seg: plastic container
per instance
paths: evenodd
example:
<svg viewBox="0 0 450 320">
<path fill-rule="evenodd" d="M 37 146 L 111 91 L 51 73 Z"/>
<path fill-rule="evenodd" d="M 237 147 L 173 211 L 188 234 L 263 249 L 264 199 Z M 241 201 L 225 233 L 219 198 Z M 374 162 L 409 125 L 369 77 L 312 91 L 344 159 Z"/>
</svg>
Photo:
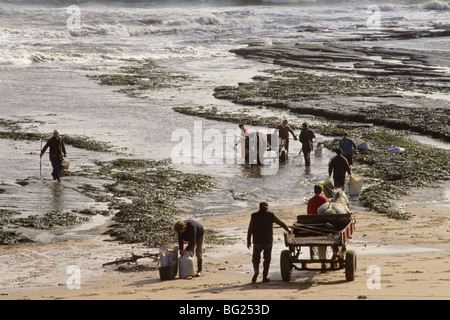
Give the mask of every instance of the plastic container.
<svg viewBox="0 0 450 320">
<path fill-rule="evenodd" d="M 361 139 L 357 138 L 355 142 L 356 145 L 359 150 L 361 150 L 365 151 L 369 150 L 369 146 L 367 142 Z"/>
<path fill-rule="evenodd" d="M 179 261 L 179 278 L 184 279 L 190 276 L 195 276 L 194 257 L 194 256 L 193 252 L 189 251 L 183 256 L 180 256 Z"/>
<path fill-rule="evenodd" d="M 389 148 L 388 153 L 401 153 L 405 151 L 405 149 L 400 147 L 395 147 L 390 149 Z"/>
<path fill-rule="evenodd" d="M 350 176 L 349 187 L 349 196 L 357 196 L 361 193 L 363 182 L 363 177 L 355 174 L 353 174 Z"/>
<path fill-rule="evenodd" d="M 329 180 L 326 181 L 321 183 L 323 187 L 323 191 L 325 196 L 328 198 L 332 198 L 333 196 L 332 189 L 333 191 L 334 186 L 333 182 Z"/>
</svg>

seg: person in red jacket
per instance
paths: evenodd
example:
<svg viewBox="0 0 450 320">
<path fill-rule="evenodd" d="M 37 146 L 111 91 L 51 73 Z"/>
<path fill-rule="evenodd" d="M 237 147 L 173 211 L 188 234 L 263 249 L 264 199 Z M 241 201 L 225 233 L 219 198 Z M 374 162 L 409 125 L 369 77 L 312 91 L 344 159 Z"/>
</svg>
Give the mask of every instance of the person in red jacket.
<svg viewBox="0 0 450 320">
<path fill-rule="evenodd" d="M 322 194 L 323 190 L 323 186 L 320 184 L 318 184 L 314 186 L 314 188 L 315 196 L 310 199 L 309 200 L 307 204 L 307 214 L 317 214 L 317 211 L 319 207 L 325 203 L 328 203 L 328 198 L 323 195 Z"/>
</svg>

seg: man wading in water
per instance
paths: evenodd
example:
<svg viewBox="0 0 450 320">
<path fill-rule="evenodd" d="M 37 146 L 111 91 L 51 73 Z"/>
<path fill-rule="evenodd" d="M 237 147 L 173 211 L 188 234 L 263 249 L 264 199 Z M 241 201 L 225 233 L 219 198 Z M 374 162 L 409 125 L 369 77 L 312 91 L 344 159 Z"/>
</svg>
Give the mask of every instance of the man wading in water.
<svg viewBox="0 0 450 320">
<path fill-rule="evenodd" d="M 302 126 L 302 129 L 300 135 L 300 141 L 302 144 L 302 149 L 304 156 L 305 162 L 305 166 L 309 166 L 311 165 L 310 154 L 313 150 L 314 149 L 313 144 L 313 139 L 316 139 L 315 135 L 312 130 L 309 129 L 309 125 L 308 122 L 304 122 Z"/>
<path fill-rule="evenodd" d="M 252 261 L 254 270 L 254 274 L 252 278 L 252 283 L 256 283 L 257 278 L 259 274 L 259 266 L 261 258 L 261 252 L 263 252 L 264 261 L 263 266 L 263 282 L 269 282 L 270 280 L 268 276 L 271 259 L 273 240 L 273 223 L 276 223 L 289 232 L 290 231 L 287 225 L 277 218 L 274 213 L 268 211 L 270 205 L 266 202 L 261 202 L 259 205 L 260 210 L 257 212 L 252 214 L 247 236 L 247 246 L 250 250 L 252 235 L 253 237 L 253 250 Z"/>
<path fill-rule="evenodd" d="M 288 120 L 285 120 L 275 128 L 279 130 L 279 136 L 280 138 L 285 140 L 285 149 L 288 153 L 289 149 L 289 133 L 293 134 L 294 140 L 298 140 L 298 138 L 294 131 L 293 130 L 288 124 Z"/>
<path fill-rule="evenodd" d="M 52 175 L 54 180 L 61 181 L 61 171 L 63 158 L 67 156 L 65 146 L 61 136 L 60 135 L 59 131 L 55 129 L 53 132 L 53 137 L 49 139 L 41 151 L 40 156 L 41 158 L 46 151 L 49 146 L 50 148 L 49 157 L 53 168 Z"/>
</svg>

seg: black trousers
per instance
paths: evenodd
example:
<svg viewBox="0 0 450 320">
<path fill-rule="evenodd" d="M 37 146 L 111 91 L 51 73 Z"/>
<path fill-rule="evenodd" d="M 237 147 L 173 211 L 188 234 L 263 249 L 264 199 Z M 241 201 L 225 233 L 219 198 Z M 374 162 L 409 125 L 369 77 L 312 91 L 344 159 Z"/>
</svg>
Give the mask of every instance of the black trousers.
<svg viewBox="0 0 450 320">
<path fill-rule="evenodd" d="M 344 155 L 344 156 L 347 160 L 349 165 L 352 166 L 353 164 L 353 154 L 349 154 L 351 155 Z"/>
<path fill-rule="evenodd" d="M 254 272 L 259 272 L 259 267 L 261 259 L 261 253 L 263 253 L 264 262 L 263 263 L 263 277 L 267 277 L 269 272 L 269 269 L 271 261 L 272 247 L 273 243 L 265 243 L 257 244 L 257 243 L 253 245 L 253 251 L 252 260 L 253 264 Z"/>
<path fill-rule="evenodd" d="M 305 166 L 309 166 L 311 165 L 310 152 L 303 152 L 305 161 Z"/>
<path fill-rule="evenodd" d="M 334 188 L 341 188 L 343 191 L 345 186 L 345 181 L 346 175 L 345 173 L 343 174 L 335 175 L 333 176 L 334 184 Z"/>
</svg>

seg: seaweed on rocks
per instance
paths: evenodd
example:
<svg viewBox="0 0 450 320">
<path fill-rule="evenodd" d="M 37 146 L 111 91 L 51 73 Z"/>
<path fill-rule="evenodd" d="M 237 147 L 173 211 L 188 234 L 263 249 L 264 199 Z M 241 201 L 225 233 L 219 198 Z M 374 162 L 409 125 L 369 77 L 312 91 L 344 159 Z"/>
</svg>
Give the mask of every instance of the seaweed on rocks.
<svg viewBox="0 0 450 320">
<path fill-rule="evenodd" d="M 215 88 L 214 96 L 219 99 L 226 99 L 238 104 L 250 106 L 264 106 L 287 110 L 294 113 L 318 116 L 331 120 L 339 120 L 369 123 L 384 126 L 388 128 L 409 130 L 450 141 L 450 109 L 446 107 L 409 107 L 390 103 L 367 103 L 363 106 L 357 102 L 344 106 L 330 106 L 327 102 L 320 106 L 320 101 L 340 97 L 354 98 L 359 97 L 403 97 L 398 91 L 420 91 L 424 89 L 413 83 L 407 83 L 387 78 L 368 77 L 364 78 L 359 78 L 344 76 L 316 75 L 301 71 L 286 70 L 282 71 L 274 70 L 265 70 L 273 77 L 259 77 L 248 83 L 240 83 L 236 86 L 223 86 Z M 438 91 L 447 92 L 445 88 L 432 87 Z"/>
<path fill-rule="evenodd" d="M 14 244 L 33 242 L 32 240 L 25 235 L 19 232 L 10 230 L 4 230 L 0 229 L 0 245 L 16 245 Z"/>
<path fill-rule="evenodd" d="M 16 215 L 20 215 L 22 213 L 20 212 L 15 210 L 1 209 L 0 210 L 0 226 L 3 226 L 9 224 L 10 220 L 14 218 L 11 218 Z"/>
<path fill-rule="evenodd" d="M 22 214 L 21 212 L 14 210 L 0 209 L 0 245 L 10 245 L 27 242 L 33 242 L 27 236 L 20 232 L 12 230 L 3 230 L 3 226 L 20 226 L 25 228 L 43 230 L 47 230 L 62 226 L 71 226 L 81 224 L 91 220 L 89 217 L 81 217 L 73 213 L 64 213 L 55 211 L 53 212 L 49 212 L 42 216 L 36 215 L 32 215 L 25 217 L 15 217 Z"/>
<path fill-rule="evenodd" d="M 43 216 L 33 215 L 23 218 L 16 218 L 11 220 L 11 224 L 19 225 L 23 227 L 35 229 L 46 230 L 52 229 L 59 226 L 71 226 L 81 224 L 85 222 L 92 220 L 87 217 L 81 217 L 73 213 L 66 212 L 66 213 L 54 211 L 47 213 Z"/>
<path fill-rule="evenodd" d="M 22 213 L 16 210 L 0 209 L 0 245 L 12 245 L 21 243 L 32 242 L 28 237 L 21 233 L 13 230 L 3 230 L 3 226 L 6 226 L 10 224 L 10 221 L 14 219 L 13 217 Z"/>
<path fill-rule="evenodd" d="M 144 97 L 144 93 L 156 91 L 168 88 L 180 87 L 187 81 L 193 79 L 193 77 L 186 74 L 170 71 L 163 68 L 159 67 L 152 63 L 146 63 L 138 66 L 124 66 L 110 73 L 98 74 L 90 74 L 86 76 L 99 84 L 105 86 L 112 86 L 123 87 L 117 91 L 132 97 Z"/>
<path fill-rule="evenodd" d="M 177 216 L 184 212 L 176 206 L 175 201 L 182 198 L 191 197 L 203 192 L 209 192 L 214 185 L 213 179 L 206 175 L 186 173 L 170 168 L 170 160 L 120 159 L 105 163 L 97 162 L 101 167 L 98 171 L 99 176 L 114 181 L 104 186 L 113 196 L 111 203 L 112 209 L 117 210 L 113 218 L 114 223 L 109 226 L 107 233 L 115 240 L 125 243 L 144 243 L 150 247 L 157 247 L 162 243 L 170 243 L 176 241 L 172 226 Z"/>
<path fill-rule="evenodd" d="M 77 148 L 100 152 L 109 152 L 112 150 L 110 145 L 106 143 L 89 138 L 90 137 L 75 135 L 71 135 L 63 134 L 62 137 L 65 144 L 70 145 Z M 42 139 L 49 139 L 48 135 L 40 133 L 28 132 L 22 132 L 13 130 L 11 131 L 0 131 L 0 138 L 5 139 L 19 140 L 28 141 L 38 141 Z"/>
</svg>

